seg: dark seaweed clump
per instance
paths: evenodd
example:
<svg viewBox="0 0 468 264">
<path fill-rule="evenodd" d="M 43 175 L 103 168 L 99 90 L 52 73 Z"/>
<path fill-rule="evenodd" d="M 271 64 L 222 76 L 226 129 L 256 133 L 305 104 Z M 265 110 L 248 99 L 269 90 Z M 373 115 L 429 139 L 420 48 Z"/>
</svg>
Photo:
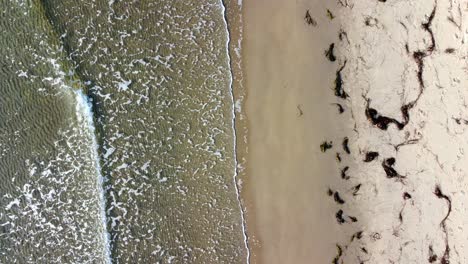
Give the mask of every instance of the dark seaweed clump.
<svg viewBox="0 0 468 264">
<path fill-rule="evenodd" d="M 395 119 L 380 115 L 377 110 L 373 109 L 374 108 L 367 107 L 365 112 L 366 116 L 371 123 L 379 128 L 383 130 L 387 130 L 390 123 L 391 124 L 395 124 L 400 131 L 404 128 L 405 124 L 401 123 Z"/>
<path fill-rule="evenodd" d="M 334 54 L 334 45 L 336 44 L 332 43 L 331 43 L 328 50 L 325 51 L 325 55 L 329 60 L 333 62 L 336 61 L 336 58 Z"/>
<path fill-rule="evenodd" d="M 353 187 L 353 196 L 356 196 L 358 193 L 362 185 L 363 184 L 359 184 Z"/>
<path fill-rule="evenodd" d="M 412 198 L 412 196 L 407 192 L 406 191 L 403 195 L 404 200 L 407 200 Z"/>
<path fill-rule="evenodd" d="M 370 162 L 377 158 L 380 155 L 378 154 L 380 153 L 376 152 L 370 151 L 372 152 L 367 152 L 364 159 L 364 162 Z"/>
<path fill-rule="evenodd" d="M 328 9 L 327 10 L 327 15 L 330 20 L 334 19 L 335 17 L 332 12 Z"/>
<path fill-rule="evenodd" d="M 392 158 L 385 159 L 382 163 L 382 165 L 386 174 L 387 178 L 390 178 L 401 177 L 393 167 L 396 161 L 395 158 L 391 157 Z"/>
<path fill-rule="evenodd" d="M 349 170 L 349 166 L 344 167 L 341 171 L 341 178 L 346 180 L 350 179 L 350 176 L 347 175 L 347 171 Z"/>
<path fill-rule="evenodd" d="M 335 202 L 337 202 L 339 204 L 344 204 L 345 202 L 340 196 L 338 192 L 335 192 L 334 194 L 334 198 Z"/>
<path fill-rule="evenodd" d="M 343 148 L 346 153 L 349 154 L 351 153 L 348 145 L 349 141 L 349 140 L 346 136 L 343 140 L 342 145 Z"/>
<path fill-rule="evenodd" d="M 341 224 L 345 223 L 346 222 L 344 218 L 343 217 L 343 212 L 344 214 L 343 210 L 340 209 L 336 214 L 336 216 L 335 214 L 338 223 Z"/>
<path fill-rule="evenodd" d="M 324 141 L 320 146 L 320 148 L 322 152 L 326 152 L 327 150 L 332 148 L 333 147 L 332 142 L 333 141 L 326 142 L 328 141 Z"/>
<path fill-rule="evenodd" d="M 317 22 L 314 20 L 310 14 L 309 10 L 307 10 L 304 18 L 307 24 L 313 26 L 317 26 Z"/>
<path fill-rule="evenodd" d="M 345 99 L 349 97 L 349 95 L 344 91 L 343 84 L 343 80 L 341 72 L 345 68 L 347 61 L 344 61 L 344 63 L 336 73 L 335 82 L 335 87 L 334 92 L 335 90 L 335 96 L 340 97 L 338 98 Z"/>
</svg>

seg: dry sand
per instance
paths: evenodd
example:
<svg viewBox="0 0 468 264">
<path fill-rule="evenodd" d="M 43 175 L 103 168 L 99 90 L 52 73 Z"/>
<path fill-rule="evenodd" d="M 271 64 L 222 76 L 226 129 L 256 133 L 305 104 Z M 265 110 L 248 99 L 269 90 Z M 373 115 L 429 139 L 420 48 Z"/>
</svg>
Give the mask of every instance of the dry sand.
<svg viewBox="0 0 468 264">
<path fill-rule="evenodd" d="M 337 256 L 337 263 L 422 263 L 432 260 L 442 263 L 467 263 L 468 227 L 466 208 L 468 181 L 468 157 L 468 135 L 466 59 L 466 1 L 380 1 L 362 2 L 350 0 L 334 1 L 303 1 L 258 0 L 244 2 L 244 40 L 243 45 L 244 75 L 247 92 L 244 108 L 248 121 L 248 150 L 242 194 L 245 202 L 252 263 L 330 263 Z M 336 97 L 334 90 L 337 72 L 347 62 L 341 73 L 345 95 L 341 90 Z M 371 107 L 380 113 L 372 118 L 388 117 L 388 128 L 365 114 Z M 335 42 L 336 61 L 330 62 L 323 53 Z M 326 194 L 329 187 L 347 202 L 340 204 Z M 333 148 L 322 154 L 319 147 L 324 140 L 333 141 Z M 349 138 L 350 154 L 346 154 L 341 145 L 345 137 Z M 304 18 L 308 9 L 317 26 L 307 24 Z M 380 153 L 373 161 L 365 162 L 366 154 L 373 151 Z M 339 224 L 336 215 L 341 209 L 344 223 Z M 340 103 L 345 111 L 340 115 L 335 103 Z M 349 167 L 345 179 L 340 175 L 344 167 Z M 340 28 L 348 34 L 339 39 Z M 401 107 L 407 107 L 408 115 L 401 111 Z M 341 162 L 336 161 L 336 153 L 340 154 Z M 432 44 L 431 31 L 435 40 Z"/>
</svg>

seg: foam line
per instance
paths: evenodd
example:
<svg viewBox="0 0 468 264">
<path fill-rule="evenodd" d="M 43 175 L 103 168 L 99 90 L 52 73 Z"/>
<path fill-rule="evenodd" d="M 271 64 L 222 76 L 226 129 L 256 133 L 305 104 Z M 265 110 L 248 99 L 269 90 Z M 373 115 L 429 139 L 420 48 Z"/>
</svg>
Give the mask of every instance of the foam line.
<svg viewBox="0 0 468 264">
<path fill-rule="evenodd" d="M 244 243 L 246 250 L 247 254 L 246 258 L 247 264 L 250 264 L 250 250 L 247 231 L 246 225 L 245 214 L 240 194 L 240 190 L 239 186 L 237 182 L 238 178 L 238 171 L 237 148 L 237 134 L 235 124 L 236 119 L 235 106 L 234 94 L 233 89 L 233 74 L 231 64 L 231 60 L 229 51 L 230 39 L 230 34 L 228 26 L 226 14 L 226 9 L 223 0 L 220 0 L 220 4 L 222 8 L 223 19 L 225 27 L 226 33 L 226 51 L 228 59 L 229 75 L 229 85 L 232 108 L 232 124 L 234 140 L 234 160 L 235 164 L 233 178 L 235 188 L 236 192 L 236 195 L 240 210 L 242 230 L 244 239 Z"/>
<path fill-rule="evenodd" d="M 98 152 L 99 146 L 96 139 L 95 128 L 91 103 L 88 97 L 80 90 L 74 90 L 77 105 L 76 106 L 76 112 L 79 118 L 85 124 L 88 131 L 92 146 L 92 156 L 94 160 L 96 173 L 96 188 L 99 193 L 99 200 L 101 211 L 101 216 L 103 228 L 104 232 L 103 231 L 104 253 L 103 251 L 105 263 L 112 263 L 111 259 L 110 242 L 110 235 L 107 229 L 107 219 L 105 210 L 106 206 L 105 195 L 103 186 L 104 184 L 104 178 L 102 175 L 102 170 L 100 164 L 100 157 Z"/>
</svg>

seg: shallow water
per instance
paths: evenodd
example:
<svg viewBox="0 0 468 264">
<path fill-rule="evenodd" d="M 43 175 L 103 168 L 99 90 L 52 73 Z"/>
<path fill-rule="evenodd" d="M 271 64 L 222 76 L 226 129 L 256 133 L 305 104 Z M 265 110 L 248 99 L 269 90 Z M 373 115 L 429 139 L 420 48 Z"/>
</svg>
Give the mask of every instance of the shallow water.
<svg viewBox="0 0 468 264">
<path fill-rule="evenodd" d="M 5 9 L 0 19 L 2 66 L 0 73 L 0 147 L 0 176 L 5 183 L 0 188 L 0 262 L 13 263 L 107 263 L 157 263 L 202 263 L 243 262 L 245 254 L 240 213 L 233 179 L 235 168 L 232 100 L 230 88 L 231 81 L 226 43 L 228 37 L 224 21 L 222 4 L 218 1 L 191 2 L 183 1 L 48 1 L 1 1 Z"/>
</svg>

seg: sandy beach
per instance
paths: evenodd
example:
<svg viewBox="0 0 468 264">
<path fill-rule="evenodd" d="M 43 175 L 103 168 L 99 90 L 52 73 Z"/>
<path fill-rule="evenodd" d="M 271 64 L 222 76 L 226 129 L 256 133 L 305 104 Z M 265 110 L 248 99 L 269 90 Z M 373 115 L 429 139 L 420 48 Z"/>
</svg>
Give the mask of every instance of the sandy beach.
<svg viewBox="0 0 468 264">
<path fill-rule="evenodd" d="M 468 148 L 466 106 L 466 55 L 466 25 L 463 19 L 464 6 L 457 1 L 443 2 L 395 2 L 379 1 L 364 3 L 344 1 L 263 1 L 243 1 L 244 28 L 242 53 L 246 94 L 243 110 L 247 119 L 247 151 L 238 159 L 245 159 L 242 192 L 245 207 L 252 263 L 421 263 L 427 261 L 441 263 L 465 263 L 468 257 L 464 249 L 467 221 L 463 218 L 467 170 L 464 149 Z"/>
<path fill-rule="evenodd" d="M 336 26 L 326 15 L 325 3 L 305 4 L 282 1 L 245 1 L 244 6 L 245 21 L 244 50 L 246 83 L 248 94 L 245 109 L 249 122 L 249 150 L 244 183 L 244 197 L 247 202 L 248 229 L 251 236 L 252 263 L 310 263 L 311 259 L 318 263 L 329 262 L 332 255 L 336 254 L 335 243 L 341 232 L 333 223 L 334 206 L 327 198 L 327 187 L 338 179 L 338 166 L 333 154 L 324 155 L 319 147 L 323 140 L 333 140 L 338 131 L 345 129 L 336 118 L 337 109 L 333 92 L 335 65 L 326 59 L 324 52 L 333 39 L 338 38 L 334 30 L 327 31 Z M 304 19 L 306 10 L 314 8 L 324 12 L 314 18 L 319 26 L 308 25 Z"/>
</svg>

